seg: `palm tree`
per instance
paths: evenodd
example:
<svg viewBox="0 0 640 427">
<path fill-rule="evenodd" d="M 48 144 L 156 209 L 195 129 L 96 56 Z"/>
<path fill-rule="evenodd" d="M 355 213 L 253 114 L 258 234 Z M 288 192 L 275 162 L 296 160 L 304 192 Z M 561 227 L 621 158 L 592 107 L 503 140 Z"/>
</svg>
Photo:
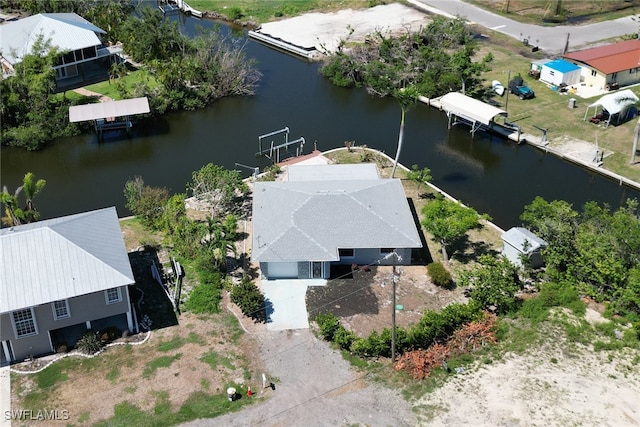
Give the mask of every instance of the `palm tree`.
<svg viewBox="0 0 640 427">
<path fill-rule="evenodd" d="M 401 109 L 401 118 L 397 149 L 391 176 L 392 179 L 394 177 L 401 151 L 404 133 L 405 119 L 406 111 L 413 106 L 417 102 L 419 94 L 417 88 L 412 85 L 401 89 L 394 92 L 394 97 L 399 101 Z"/>
<path fill-rule="evenodd" d="M 24 220 L 24 212 L 19 208 L 18 195 L 22 189 L 22 186 L 17 188 L 13 195 L 9 193 L 8 189 L 5 185 L 1 194 L 0 192 L 0 200 L 5 208 L 5 214 L 2 218 L 2 224 L 10 226 L 16 226 L 21 225 Z"/>
<path fill-rule="evenodd" d="M 46 180 L 42 179 L 35 180 L 35 173 L 29 172 L 24 175 L 22 188 L 24 192 L 26 200 L 24 211 L 27 221 L 30 222 L 39 220 L 40 216 L 39 211 L 35 207 L 33 200 L 42 190 L 46 184 Z"/>
</svg>

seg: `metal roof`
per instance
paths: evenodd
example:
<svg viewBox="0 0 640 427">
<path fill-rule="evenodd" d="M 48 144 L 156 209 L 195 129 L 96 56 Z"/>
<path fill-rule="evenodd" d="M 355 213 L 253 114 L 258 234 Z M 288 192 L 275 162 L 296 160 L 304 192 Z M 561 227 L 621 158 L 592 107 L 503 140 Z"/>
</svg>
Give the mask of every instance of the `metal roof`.
<svg viewBox="0 0 640 427">
<path fill-rule="evenodd" d="M 491 105 L 467 96 L 458 92 L 451 92 L 441 97 L 440 102 L 443 109 L 456 115 L 487 125 L 492 121 L 494 117 L 500 115 L 507 116 L 507 112 Z"/>
<path fill-rule="evenodd" d="M 546 241 L 532 233 L 532 232 L 522 227 L 514 227 L 503 233 L 501 237 L 504 242 L 524 253 L 528 254 L 533 252 L 542 247 L 546 247 L 548 245 Z M 525 241 L 528 245 L 528 248 L 525 252 Z"/>
<path fill-rule="evenodd" d="M 418 248 L 422 246 L 400 179 L 347 179 L 321 181 L 256 182 L 254 186 L 253 207 L 252 260 L 264 262 L 275 261 L 335 261 L 339 259 L 338 248 Z"/>
<path fill-rule="evenodd" d="M 71 106 L 69 109 L 69 118 L 72 123 L 106 118 L 127 116 L 131 115 L 149 113 L 150 109 L 147 97 L 139 97 L 130 99 L 90 104 Z"/>
<path fill-rule="evenodd" d="M 45 40 L 50 39 L 52 45 L 63 51 L 71 51 L 101 45 L 101 41 L 96 33 L 105 34 L 106 32 L 78 15 L 74 13 L 43 13 L 10 22 L 0 26 L 0 51 L 5 59 L 12 64 L 19 62 L 23 56 L 32 52 L 33 44 L 41 34 Z"/>
<path fill-rule="evenodd" d="M 636 68 L 640 66 L 640 40 L 634 39 L 588 49 L 568 53 L 562 56 L 567 59 L 580 62 L 592 67 L 606 74 L 611 74 L 617 72 L 624 71 Z"/>
<path fill-rule="evenodd" d="M 124 243 L 115 207 L 102 209 L 24 225 L 0 229 L 0 312 L 3 313 L 100 291 L 112 288 L 131 284 L 135 282 Z"/>
<path fill-rule="evenodd" d="M 555 60 L 547 62 L 543 65 L 554 70 L 562 73 L 566 73 L 575 71 L 579 71 L 581 68 L 573 63 L 567 61 L 562 59 L 557 59 L 559 60 Z"/>
</svg>

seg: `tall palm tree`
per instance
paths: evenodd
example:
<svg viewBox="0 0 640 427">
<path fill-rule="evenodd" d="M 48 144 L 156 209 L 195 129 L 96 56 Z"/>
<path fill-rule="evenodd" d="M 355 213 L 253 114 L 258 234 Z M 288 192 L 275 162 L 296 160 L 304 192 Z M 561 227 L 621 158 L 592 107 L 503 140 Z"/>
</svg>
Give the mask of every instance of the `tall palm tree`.
<svg viewBox="0 0 640 427">
<path fill-rule="evenodd" d="M 23 210 L 27 222 L 37 221 L 40 217 L 40 213 L 35 207 L 33 200 L 42 190 L 46 184 L 46 180 L 42 179 L 35 180 L 35 173 L 29 172 L 24 175 L 22 188 L 26 199 L 25 206 Z"/>
<path fill-rule="evenodd" d="M 395 174 L 402 146 L 404 134 L 405 118 L 406 111 L 412 107 L 417 102 L 419 94 L 417 88 L 412 85 L 395 91 L 394 96 L 400 103 L 401 111 L 401 118 L 397 149 L 391 176 L 392 179 Z"/>
</svg>

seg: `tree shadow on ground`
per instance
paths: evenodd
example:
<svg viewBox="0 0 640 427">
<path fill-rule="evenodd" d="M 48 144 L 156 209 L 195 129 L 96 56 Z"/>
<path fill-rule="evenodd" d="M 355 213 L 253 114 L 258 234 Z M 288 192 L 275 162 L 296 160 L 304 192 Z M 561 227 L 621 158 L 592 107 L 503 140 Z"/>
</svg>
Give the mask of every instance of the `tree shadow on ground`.
<svg viewBox="0 0 640 427">
<path fill-rule="evenodd" d="M 367 270 L 362 269 L 352 270 L 350 265 L 345 266 L 332 266 L 332 274 L 339 278 L 330 279 L 326 286 L 310 286 L 307 291 L 306 302 L 310 320 L 314 318 L 320 313 L 331 313 L 338 317 L 348 317 L 357 314 L 379 314 L 379 302 L 377 297 L 371 289 L 376 272 L 376 266 L 371 266 Z"/>
<path fill-rule="evenodd" d="M 453 258 L 462 263 L 466 263 L 478 260 L 481 255 L 487 255 L 496 256 L 500 253 L 494 249 L 490 245 L 485 242 L 479 241 L 471 241 L 467 234 L 450 245 L 448 249 L 450 252 L 450 257 Z"/>
<path fill-rule="evenodd" d="M 152 276 L 151 267 L 155 261 L 156 266 L 161 269 L 162 265 L 159 261 L 156 249 L 146 247 L 142 250 L 138 251 L 129 252 L 129 258 L 136 283 L 129 287 L 130 291 L 131 302 L 135 308 L 138 322 L 142 322 L 145 317 L 150 320 L 150 329 L 155 330 L 179 324 L 172 304 L 162 287 Z M 160 270 L 161 275 L 165 275 Z"/>
</svg>

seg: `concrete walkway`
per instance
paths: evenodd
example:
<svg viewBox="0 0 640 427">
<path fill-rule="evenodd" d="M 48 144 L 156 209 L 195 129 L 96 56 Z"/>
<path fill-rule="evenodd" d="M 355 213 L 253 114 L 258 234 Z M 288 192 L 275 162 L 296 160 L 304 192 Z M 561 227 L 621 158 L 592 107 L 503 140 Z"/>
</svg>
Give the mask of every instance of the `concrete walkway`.
<svg viewBox="0 0 640 427">
<path fill-rule="evenodd" d="M 88 90 L 82 87 L 83 88 L 79 88 L 72 90 L 75 92 L 81 95 L 98 99 L 101 102 L 108 102 L 113 101 L 113 99 L 107 96 L 94 92 Z"/>
</svg>

